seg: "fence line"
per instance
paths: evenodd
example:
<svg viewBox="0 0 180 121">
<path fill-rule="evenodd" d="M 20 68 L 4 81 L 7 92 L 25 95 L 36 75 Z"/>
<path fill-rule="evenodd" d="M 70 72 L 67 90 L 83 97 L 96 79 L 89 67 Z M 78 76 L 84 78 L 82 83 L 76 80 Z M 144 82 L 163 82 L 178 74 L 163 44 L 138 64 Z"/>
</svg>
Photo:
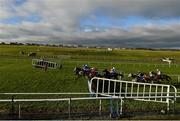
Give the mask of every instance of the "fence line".
<svg viewBox="0 0 180 121">
<path fill-rule="evenodd" d="M 163 64 L 157 63 L 159 64 L 147 63 L 128 63 L 130 62 L 126 63 L 125 64 L 125 60 L 124 62 L 122 61 L 101 61 L 103 62 L 99 61 L 100 62 L 94 61 L 95 62 L 91 61 L 88 61 L 88 64 L 94 64 L 92 63 L 96 64 L 100 63 L 98 64 L 108 64 L 112 65 L 112 63 L 126 66 L 128 65 L 139 66 L 143 66 L 141 65 L 146 66 L 150 66 L 159 67 L 157 66 L 167 67 L 165 66 L 169 67 L 169 64 Z M 72 60 L 70 61 L 66 61 L 69 63 L 77 63 L 78 62 L 83 63 L 87 63 L 87 61 L 83 61 L 75 60 L 74 61 Z M 171 66 L 180 67 L 180 64 L 171 64 Z"/>
<path fill-rule="evenodd" d="M 126 97 L 125 95 L 125 97 L 117 96 L 111 96 L 109 97 L 87 97 L 71 98 L 60 98 L 50 99 L 52 98 L 48 99 L 50 98 L 45 99 L 47 98 L 43 99 L 13 99 L 13 102 L 42 102 L 51 101 L 49 102 L 54 101 L 52 102 L 57 101 L 66 101 L 73 100 L 71 101 L 76 100 L 93 100 L 108 99 L 137 99 L 137 97 L 137 96 L 130 97 Z M 180 96 L 157 96 L 159 97 L 155 96 L 150 96 L 152 97 L 146 96 L 139 96 L 138 98 L 141 99 L 145 99 L 143 98 L 147 99 L 152 98 L 152 99 L 157 98 L 174 98 L 172 99 L 176 98 L 180 98 Z M 12 99 L 0 99 L 0 102 L 12 102 Z"/>
<path fill-rule="evenodd" d="M 85 92 L 61 92 L 59 93 L 0 93 L 0 95 L 88 95 L 93 93 Z M 174 92 L 168 92 L 169 93 L 175 94 L 174 93 Z M 180 94 L 180 92 L 176 92 L 176 94 Z M 167 94 L 167 92 L 166 92 L 162 92 L 162 93 Z M 130 94 L 132 93 L 128 93 L 128 92 L 125 94 Z M 157 92 L 157 93 L 161 94 L 161 92 Z M 152 92 L 152 94 L 155 93 L 155 92 Z M 100 94 L 102 93 L 98 93 L 96 94 Z M 142 94 L 144 93 L 140 93 L 138 94 Z M 124 93 L 123 91 L 122 94 Z M 107 93 L 110 94 L 112 93 Z M 112 94 L 114 94 L 113 92 Z M 137 94 L 136 92 L 135 94 Z M 148 92 L 147 94 L 149 94 Z"/>
<path fill-rule="evenodd" d="M 68 105 L 68 113 L 69 119 L 71 116 L 71 107 L 72 101 L 87 100 L 99 100 L 99 114 L 101 117 L 102 111 L 102 100 L 110 100 L 111 104 L 113 99 L 117 100 L 121 100 L 121 103 L 119 108 L 117 105 L 117 110 L 119 110 L 119 116 L 122 115 L 123 112 L 122 108 L 122 104 L 124 99 L 137 99 L 137 96 L 125 97 L 127 96 L 122 97 L 118 96 L 112 96 L 108 97 L 80 97 L 70 98 L 72 97 L 64 98 L 47 99 L 15 99 L 13 96 L 12 99 L 0 99 L 0 102 L 8 102 L 12 104 L 12 113 L 14 112 L 14 108 L 13 108 L 14 103 L 18 102 L 18 118 L 21 119 L 21 102 L 52 102 L 67 101 Z M 150 96 L 152 97 L 146 96 L 139 96 L 138 99 L 149 99 L 158 98 L 162 99 L 163 98 L 167 99 L 168 98 L 173 100 L 171 101 L 176 101 L 177 98 L 180 98 L 180 96 L 173 95 L 175 96 Z M 4 93 L 0 93 L 2 95 L 8 95 L 15 94 L 19 95 L 23 94 L 26 95 L 30 94 L 35 95 L 43 94 L 52 95 L 53 93 Z M 61 94 L 65 95 L 65 94 L 69 95 L 73 95 L 80 94 L 80 95 L 85 94 L 91 94 L 89 93 L 83 93 L 79 92 L 81 93 L 54 93 L 55 94 Z M 111 117 L 112 115 L 112 110 L 111 108 L 110 115 Z M 176 92 L 179 93 L 180 95 L 180 92 Z M 175 111 L 175 106 L 174 109 Z M 172 93 L 171 91 L 170 93 Z"/>
</svg>

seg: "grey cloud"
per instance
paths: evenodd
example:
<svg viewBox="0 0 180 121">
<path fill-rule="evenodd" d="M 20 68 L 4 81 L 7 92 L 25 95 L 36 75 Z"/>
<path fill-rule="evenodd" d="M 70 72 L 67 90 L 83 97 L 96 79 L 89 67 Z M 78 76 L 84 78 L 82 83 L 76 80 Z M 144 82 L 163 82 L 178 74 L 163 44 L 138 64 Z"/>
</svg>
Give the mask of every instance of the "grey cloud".
<svg viewBox="0 0 180 121">
<path fill-rule="evenodd" d="M 0 7 L 0 14 L 3 13 L 4 15 L 0 16 L 0 18 L 6 18 L 16 16 L 27 16 L 34 13 L 38 14 L 42 19 L 39 23 L 34 23 L 25 21 L 17 25 L 7 24 L 0 24 L 0 41 L 10 41 L 29 42 L 27 41 L 37 42 L 52 43 L 57 44 L 61 43 L 70 44 L 98 45 L 124 47 L 171 47 L 180 45 L 179 41 L 180 35 L 180 24 L 178 23 L 163 25 L 152 24 L 148 25 L 138 25 L 130 27 L 128 31 L 122 28 L 117 28 L 113 27 L 108 29 L 107 27 L 105 31 L 99 31 L 85 32 L 81 31 L 81 27 L 80 22 L 85 18 L 96 19 L 96 11 L 102 11 L 99 13 L 112 19 L 123 18 L 127 16 L 137 16 L 146 17 L 154 20 L 163 18 L 180 17 L 180 0 L 29 0 L 21 6 L 13 6 L 14 11 L 9 10 L 9 6 L 13 5 L 13 0 L 0 0 L 0 4 L 6 7 Z"/>
<path fill-rule="evenodd" d="M 97 0 L 99 3 L 100 8 L 102 7 L 105 15 L 106 14 L 107 14 L 111 16 L 141 16 L 151 18 L 158 19 L 162 17 L 179 17 L 180 15 L 180 8 L 179 10 L 180 5 L 180 1 L 178 0 L 111 0 L 113 1 L 107 0 Z"/>
<path fill-rule="evenodd" d="M 113 19 L 119 18 L 123 18 L 127 16 L 136 16 L 147 17 L 153 19 L 159 19 L 163 17 L 169 18 L 170 17 L 179 17 L 180 15 L 180 0 L 28 0 L 27 2 L 22 5 L 18 7 L 14 6 L 14 11 L 7 11 L 10 13 L 5 15 L 7 16 L 5 17 L 14 15 L 21 16 L 28 16 L 29 14 L 36 13 L 40 16 L 41 16 L 44 22 L 48 22 L 64 31 L 75 31 L 80 28 L 79 27 L 80 21 L 84 18 L 91 16 L 97 12 L 95 11 L 101 11 L 100 13 L 105 16 L 110 17 Z M 5 8 L 8 9 L 13 4 L 13 0 L 2 0 L 0 1 L 4 1 L 5 6 L 9 6 Z M 1 7 L 0 11 L 2 11 Z"/>
<path fill-rule="evenodd" d="M 54 28 L 49 29 L 49 25 L 44 26 L 40 24 L 35 26 L 33 24 L 28 23 L 24 24 L 20 28 L 15 25 L 9 25 L 9 28 L 5 27 L 3 33 L 0 34 L 1 41 L 2 40 L 16 41 L 23 42 L 21 41 L 32 42 L 50 43 L 57 44 L 61 43 L 64 44 L 76 44 L 93 45 L 121 47 L 140 47 L 157 48 L 161 47 L 168 48 L 176 47 L 176 48 L 180 47 L 180 34 L 179 27 L 180 29 L 180 24 L 164 25 L 165 26 L 159 25 L 135 26 L 133 27 L 128 31 L 127 31 L 121 28 L 117 29 L 118 28 L 112 28 L 107 31 L 99 32 L 59 32 L 53 29 Z M 41 27 L 44 31 L 37 29 L 37 28 Z M 0 28 L 4 28 L 2 27 L 6 25 L 0 25 Z M 17 35 L 21 35 L 22 36 L 17 36 Z"/>
</svg>

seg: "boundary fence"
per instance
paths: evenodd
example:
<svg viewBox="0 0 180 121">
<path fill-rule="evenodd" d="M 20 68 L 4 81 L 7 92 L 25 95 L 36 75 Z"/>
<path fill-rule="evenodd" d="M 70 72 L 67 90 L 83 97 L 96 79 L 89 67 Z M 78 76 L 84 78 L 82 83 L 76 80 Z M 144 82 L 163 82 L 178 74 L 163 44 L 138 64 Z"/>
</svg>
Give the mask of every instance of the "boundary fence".
<svg viewBox="0 0 180 121">
<path fill-rule="evenodd" d="M 67 101 L 68 105 L 67 109 L 68 111 L 68 118 L 71 118 L 71 106 L 73 102 L 73 101 L 90 100 L 99 100 L 99 116 L 101 116 L 102 112 L 102 101 L 105 100 L 109 100 L 112 104 L 112 100 L 120 100 L 120 106 L 118 103 L 116 108 L 118 116 L 121 116 L 123 113 L 122 106 L 123 108 L 123 100 L 126 99 L 137 99 L 137 96 L 124 96 L 122 97 L 118 96 L 100 97 L 88 97 L 93 93 L 84 93 L 80 92 L 78 93 L 74 93 L 68 92 L 70 93 L 0 93 L 0 95 L 9 95 L 13 97 L 10 99 L 0 99 L 0 103 L 7 102 L 11 104 L 13 108 L 14 103 L 18 102 L 18 119 L 21 119 L 21 108 L 22 104 L 20 103 L 35 102 L 58 102 Z M 146 100 L 153 99 L 171 99 L 172 102 L 173 100 L 174 105 L 173 105 L 174 110 L 173 108 L 174 112 L 176 109 L 175 105 L 177 97 L 178 98 L 180 98 L 180 95 L 175 95 L 174 96 L 174 92 L 169 92 L 168 94 L 173 94 L 173 95 L 169 96 L 171 95 L 167 96 L 167 94 L 168 93 L 164 93 L 165 96 L 138 96 L 138 99 L 148 99 Z M 64 98 L 50 98 L 30 99 L 26 99 L 20 98 L 22 99 L 17 99 L 16 100 L 15 95 L 51 95 L 65 95 L 68 97 Z M 71 99 L 70 95 L 87 95 L 89 96 L 81 97 L 72 97 Z M 112 106 L 109 112 L 110 114 L 111 117 L 112 111 Z M 139 95 L 143 95 L 145 93 L 139 93 Z M 153 94 L 157 94 L 159 95 L 161 93 L 151 93 Z M 126 95 L 133 94 L 131 93 L 126 93 Z M 180 92 L 175 93 L 178 94 L 180 94 Z M 123 94 L 123 93 L 124 92 L 120 93 Z M 96 94 L 98 94 L 97 92 Z M 101 94 L 100 92 L 99 94 Z M 109 94 L 111 94 L 110 92 Z M 134 94 L 136 94 L 135 92 Z"/>
<path fill-rule="evenodd" d="M 160 98 L 156 98 L 156 97 L 160 97 L 167 96 L 165 97 L 172 96 L 176 97 L 177 89 L 173 85 L 159 84 L 144 83 L 128 81 L 118 80 L 103 78 L 93 77 L 90 81 L 89 89 L 91 93 L 95 94 L 96 97 L 98 97 L 100 93 L 100 95 L 112 97 L 136 97 L 135 100 L 144 101 L 155 102 L 166 103 L 167 105 L 167 111 L 169 111 L 169 104 L 171 99 L 169 98 L 164 98 L 166 99 Z M 151 97 L 151 96 L 155 97 L 152 99 L 152 98 L 147 99 L 147 97 Z M 124 94 L 121 93 L 124 92 Z M 174 95 L 171 94 L 174 93 Z M 175 98 L 174 102 L 176 100 Z M 171 91 L 172 93 L 169 92 Z M 141 93 L 143 94 L 138 94 Z M 141 98 L 144 97 L 146 98 Z M 111 93 L 113 94 L 110 94 Z"/>
</svg>

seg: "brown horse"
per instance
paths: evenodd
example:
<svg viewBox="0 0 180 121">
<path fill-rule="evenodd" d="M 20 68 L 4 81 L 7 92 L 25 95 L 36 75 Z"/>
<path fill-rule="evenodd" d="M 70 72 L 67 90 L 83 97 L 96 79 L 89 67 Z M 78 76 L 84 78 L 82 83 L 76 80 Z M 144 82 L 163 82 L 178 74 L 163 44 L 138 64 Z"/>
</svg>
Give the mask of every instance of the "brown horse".
<svg viewBox="0 0 180 121">
<path fill-rule="evenodd" d="M 94 67 L 92 68 L 91 68 L 88 76 L 89 78 L 90 79 L 94 77 L 103 77 L 100 73 L 99 75 L 98 69 Z"/>
<path fill-rule="evenodd" d="M 85 73 L 82 69 L 83 68 L 77 67 L 75 67 L 74 70 L 73 70 L 75 75 L 77 75 L 77 78 L 84 77 L 88 76 L 89 75 Z"/>
<path fill-rule="evenodd" d="M 168 81 L 168 82 L 172 80 L 171 77 L 165 74 L 158 75 L 157 73 L 153 72 L 152 72 L 154 79 L 154 80 L 158 82 L 163 81 Z"/>
<path fill-rule="evenodd" d="M 107 70 L 109 69 L 106 69 L 102 71 L 105 72 L 104 77 L 105 78 L 111 79 L 115 79 L 119 80 L 120 78 L 120 80 L 125 76 L 121 73 L 116 73 L 118 72 L 113 73 L 109 73 L 111 72 Z"/>
<path fill-rule="evenodd" d="M 148 75 L 150 74 L 143 73 L 136 75 L 138 74 L 133 74 L 131 73 L 127 76 L 132 78 L 132 81 L 139 82 L 145 82 L 143 83 L 148 82 L 152 82 L 152 80 L 150 76 Z"/>
<path fill-rule="evenodd" d="M 102 77 L 99 73 L 97 68 L 94 67 L 90 69 L 87 71 L 85 71 L 79 67 L 75 67 L 74 70 L 75 75 L 77 75 L 77 78 L 84 76 L 85 77 L 89 79 L 89 80 L 94 77 Z"/>
<path fill-rule="evenodd" d="M 158 82 L 163 81 L 168 81 L 168 82 L 172 80 L 173 79 L 169 76 L 165 74 L 158 75 L 157 73 L 153 72 L 151 72 L 153 76 L 153 80 Z"/>
</svg>

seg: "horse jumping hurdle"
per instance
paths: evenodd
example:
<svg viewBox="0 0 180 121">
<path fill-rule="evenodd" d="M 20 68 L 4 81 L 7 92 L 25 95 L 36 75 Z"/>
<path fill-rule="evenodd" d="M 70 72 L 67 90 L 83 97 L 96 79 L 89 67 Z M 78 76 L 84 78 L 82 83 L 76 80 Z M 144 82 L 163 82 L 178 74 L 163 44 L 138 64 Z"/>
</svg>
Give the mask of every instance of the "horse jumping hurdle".
<svg viewBox="0 0 180 121">
<path fill-rule="evenodd" d="M 54 62 L 46 61 L 42 59 L 32 59 L 32 65 L 35 67 L 40 68 L 44 68 L 57 69 L 62 67 L 63 66 Z"/>
<path fill-rule="evenodd" d="M 177 90 L 174 86 L 170 85 L 162 84 L 158 84 L 144 83 L 128 81 L 116 80 L 103 78 L 93 77 L 89 82 L 89 92 L 96 96 L 94 97 L 104 96 L 108 97 L 117 98 L 121 99 L 120 112 L 121 115 L 122 113 L 122 106 L 123 98 L 130 99 L 132 99 L 140 101 L 148 101 L 153 102 L 166 103 L 167 105 L 167 110 L 168 112 L 170 108 L 170 101 L 175 104 L 176 98 L 172 98 L 172 97 L 176 97 L 177 91 Z"/>
</svg>

